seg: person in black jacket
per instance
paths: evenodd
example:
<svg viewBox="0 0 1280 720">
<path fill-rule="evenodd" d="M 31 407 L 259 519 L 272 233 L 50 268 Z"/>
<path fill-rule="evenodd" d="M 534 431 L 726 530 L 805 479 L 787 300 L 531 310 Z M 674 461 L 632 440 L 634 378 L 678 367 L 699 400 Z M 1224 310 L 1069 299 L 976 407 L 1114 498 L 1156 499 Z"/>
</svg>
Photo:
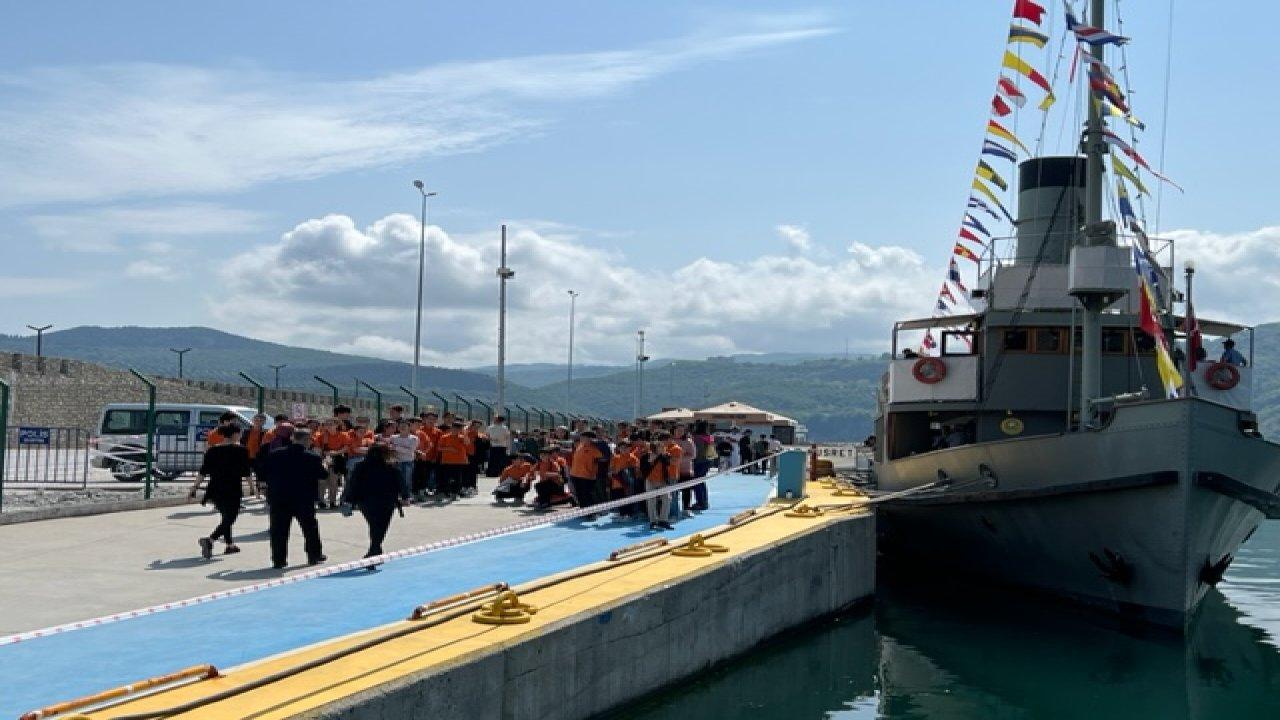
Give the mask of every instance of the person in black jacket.
<svg viewBox="0 0 1280 720">
<path fill-rule="evenodd" d="M 390 447 L 385 445 L 372 445 L 365 458 L 352 472 L 347 482 L 347 490 L 343 501 L 348 505 L 358 508 L 368 524 L 370 543 L 365 558 L 383 554 L 382 543 L 387 533 L 393 514 L 400 506 L 400 471 L 392 464 L 393 453 Z"/>
<path fill-rule="evenodd" d="M 243 496 L 243 481 L 252 474 L 248 450 L 237 442 L 242 430 L 235 424 L 222 429 L 220 443 L 208 448 L 205 452 L 197 478 L 189 493 L 189 498 L 194 499 L 202 481 L 209 478 L 201 505 L 212 502 L 220 514 L 221 521 L 211 534 L 198 540 L 203 558 L 211 559 L 214 540 L 223 539 L 226 545 L 224 555 L 241 551 L 233 542 L 232 527 L 238 516 Z"/>
<path fill-rule="evenodd" d="M 264 463 L 267 481 L 267 501 L 269 505 L 269 530 L 273 567 L 280 570 L 287 566 L 288 537 L 292 521 L 297 520 L 304 537 L 304 547 L 310 564 L 314 565 L 325 561 L 315 513 L 315 494 L 318 481 L 328 475 L 319 455 L 307 451 L 311 443 L 311 431 L 304 428 L 293 431 L 290 444 L 271 451 Z"/>
</svg>

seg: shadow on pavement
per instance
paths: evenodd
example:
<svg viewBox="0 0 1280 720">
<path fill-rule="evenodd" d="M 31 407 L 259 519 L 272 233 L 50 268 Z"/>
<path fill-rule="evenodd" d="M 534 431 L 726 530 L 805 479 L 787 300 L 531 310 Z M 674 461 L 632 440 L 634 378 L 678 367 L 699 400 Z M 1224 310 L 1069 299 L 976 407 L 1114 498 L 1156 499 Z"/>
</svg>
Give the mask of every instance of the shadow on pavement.
<svg viewBox="0 0 1280 720">
<path fill-rule="evenodd" d="M 241 581 L 266 580 L 280 578 L 285 572 L 268 567 L 264 568 L 245 570 L 234 570 L 218 571 L 206 576 L 210 579 L 236 582 Z"/>
<path fill-rule="evenodd" d="M 171 560 L 154 560 L 149 564 L 147 569 L 152 570 L 161 570 L 184 569 L 206 565 L 217 561 L 214 559 L 206 560 L 200 557 L 189 557 L 187 558 L 179 558 Z"/>
</svg>

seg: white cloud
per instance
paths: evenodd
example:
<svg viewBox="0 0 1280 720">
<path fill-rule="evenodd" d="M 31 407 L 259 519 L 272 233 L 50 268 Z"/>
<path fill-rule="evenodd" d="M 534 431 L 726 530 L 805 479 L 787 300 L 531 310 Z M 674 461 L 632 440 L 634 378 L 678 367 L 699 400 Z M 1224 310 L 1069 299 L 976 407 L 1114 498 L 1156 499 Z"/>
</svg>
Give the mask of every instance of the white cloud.
<svg viewBox="0 0 1280 720">
<path fill-rule="evenodd" d="M 0 205 L 234 191 L 275 180 L 313 178 L 350 170 L 406 162 L 423 156 L 474 152 L 530 131 L 545 123 L 538 104 L 605 95 L 696 63 L 814 38 L 834 31 L 810 15 L 755 18 L 749 27 L 694 35 L 628 50 L 531 56 L 487 61 L 446 63 L 408 72 L 356 80 L 328 81 L 298 78 L 247 67 L 215 69 L 149 64 L 34 69 L 0 78 Z"/>
<path fill-rule="evenodd" d="M 804 228 L 800 226 L 787 224 L 780 224 L 775 227 L 776 234 L 788 245 L 786 246 L 799 253 L 808 253 L 812 248 L 812 244 L 809 232 Z"/>
<path fill-rule="evenodd" d="M 11 299 L 34 297 L 42 297 L 78 291 L 85 288 L 89 285 L 88 281 L 67 278 L 45 277 L 32 277 L 0 276 L 0 298 Z"/>
<path fill-rule="evenodd" d="M 128 263 L 124 270 L 125 277 L 146 280 L 172 280 L 177 278 L 173 269 L 165 265 L 149 260 L 139 260 Z"/>
<path fill-rule="evenodd" d="M 908 249 L 855 244 L 849 257 L 824 264 L 805 257 L 770 255 L 738 263 L 702 257 L 675 268 L 642 270 L 629 265 L 625 256 L 590 247 L 574 230 L 548 223 L 511 224 L 508 263 L 518 273 L 508 287 L 509 362 L 560 362 L 564 359 L 569 287 L 579 291 L 576 357 L 582 362 L 629 362 L 635 330 L 646 328 L 654 356 L 693 357 L 734 352 L 776 350 L 830 350 L 848 334 L 857 350 L 883 349 L 892 318 L 917 314 L 927 305 L 928 290 L 941 274 Z M 415 218 L 396 213 L 362 228 L 343 214 L 307 220 L 274 242 L 230 258 L 219 277 L 224 291 L 274 310 L 257 316 L 235 313 L 217 317 L 225 329 L 279 341 L 404 360 L 411 358 L 416 284 L 418 225 Z M 432 226 L 428 233 L 423 352 L 427 362 L 459 366 L 491 364 L 496 356 L 498 232 L 451 236 Z"/>
<path fill-rule="evenodd" d="M 1280 226 L 1269 226 L 1248 232 L 1223 234 L 1194 230 L 1178 230 L 1162 234 L 1174 241 L 1179 263 L 1191 258 L 1196 264 L 1194 292 L 1197 313 L 1205 317 L 1251 324 L 1280 320 L 1280 249 Z M 1174 269 L 1181 285 L 1182 267 Z"/>
<path fill-rule="evenodd" d="M 54 214 L 38 214 L 26 218 L 36 235 L 54 249 L 90 252 L 112 252 L 122 249 L 121 240 L 127 238 L 181 237 L 246 233 L 260 229 L 260 217 L 255 213 L 211 203 L 181 203 L 176 205 L 137 207 L 110 207 Z M 174 248 L 168 241 L 152 239 L 139 248 L 149 254 L 166 254 Z"/>
</svg>

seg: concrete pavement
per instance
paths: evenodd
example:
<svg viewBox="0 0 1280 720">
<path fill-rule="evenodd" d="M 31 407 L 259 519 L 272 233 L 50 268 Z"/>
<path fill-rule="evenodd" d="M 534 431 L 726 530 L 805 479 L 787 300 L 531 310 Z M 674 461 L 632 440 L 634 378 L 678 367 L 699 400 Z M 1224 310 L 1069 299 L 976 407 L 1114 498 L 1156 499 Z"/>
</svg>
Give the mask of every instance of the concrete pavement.
<svg viewBox="0 0 1280 720">
<path fill-rule="evenodd" d="M 236 541 L 243 552 L 228 556 L 217 554 L 209 561 L 201 559 L 196 539 L 209 534 L 217 523 L 217 511 L 199 504 L 0 526 L 0 563 L 5 581 L 0 584 L 0 635 L 22 632 L 204 594 L 279 577 L 279 573 L 270 569 L 266 514 L 260 501 L 250 499 L 235 526 Z M 495 506 L 489 493 L 496 481 L 480 478 L 480 495 L 453 503 L 406 507 L 405 518 L 394 517 L 384 548 L 391 551 L 517 522 L 534 514 L 527 506 Z M 330 563 L 362 558 L 367 547 L 367 529 L 359 513 L 345 519 L 338 511 L 321 511 L 319 521 L 325 551 Z M 301 535 L 295 526 L 290 545 L 290 572 L 306 567 Z"/>
</svg>

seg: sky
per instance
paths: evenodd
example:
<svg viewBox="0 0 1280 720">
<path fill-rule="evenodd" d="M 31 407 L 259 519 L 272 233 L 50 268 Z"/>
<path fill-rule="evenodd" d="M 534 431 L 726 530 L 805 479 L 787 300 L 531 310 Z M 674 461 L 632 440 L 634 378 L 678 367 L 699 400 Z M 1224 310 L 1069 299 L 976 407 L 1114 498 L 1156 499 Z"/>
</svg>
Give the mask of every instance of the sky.
<svg viewBox="0 0 1280 720">
<path fill-rule="evenodd" d="M 1011 2 L 1004 0 L 886 2 L 481 2 L 54 2 L 6 4 L 0 64 L 0 333 L 20 333 L 26 324 L 206 326 L 268 340 L 395 359 L 412 358 L 420 204 L 415 178 L 439 194 L 429 201 L 423 353 L 426 362 L 455 366 L 491 365 L 496 357 L 499 227 L 509 226 L 509 362 L 560 362 L 566 356 L 570 289 L 578 290 L 575 362 L 627 363 L 641 327 L 656 357 L 697 357 L 738 352 L 884 350 L 893 318 L 929 315 L 955 239 L 1004 46 Z M 1146 203 L 1148 227 L 1176 239 L 1179 259 L 1196 258 L 1199 313 L 1251 323 L 1280 319 L 1280 212 L 1271 198 L 1280 151 L 1272 127 L 1280 99 L 1268 91 L 1280 5 L 1238 2 L 1228 17 L 1210 2 L 1175 4 L 1167 122 L 1164 100 L 1169 4 L 1123 0 L 1118 6 L 1131 42 L 1115 68 L 1129 71 L 1132 106 L 1148 127 L 1138 135 L 1140 152 L 1182 186 Z M 1060 153 L 1073 142 L 1076 89 L 1055 66 L 1062 26 L 1060 5 L 1047 1 L 1054 41 L 1025 57 L 1055 80 L 1059 102 L 1046 117 L 1033 108 L 1040 95 L 1008 122 L 1034 149 Z"/>
</svg>

